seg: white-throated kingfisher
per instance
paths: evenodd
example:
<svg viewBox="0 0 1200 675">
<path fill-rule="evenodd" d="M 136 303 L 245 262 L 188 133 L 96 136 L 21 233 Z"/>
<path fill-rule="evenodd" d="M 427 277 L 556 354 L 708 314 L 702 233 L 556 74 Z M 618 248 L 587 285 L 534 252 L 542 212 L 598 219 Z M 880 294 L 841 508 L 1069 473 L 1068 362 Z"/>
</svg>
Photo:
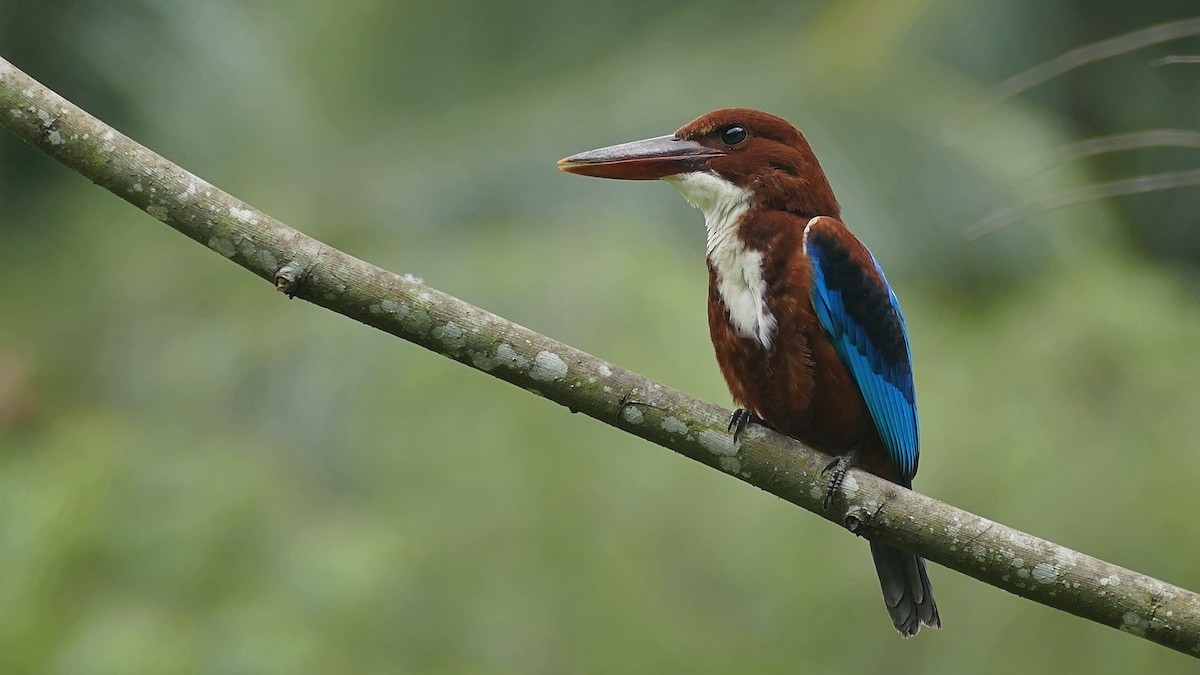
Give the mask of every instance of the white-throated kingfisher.
<svg viewBox="0 0 1200 675">
<path fill-rule="evenodd" d="M 759 422 L 837 457 L 826 469 L 832 471 L 827 500 L 835 494 L 852 465 L 908 488 L 917 471 L 919 448 L 918 422 L 907 333 L 898 301 L 872 254 L 840 221 L 840 208 L 824 173 L 804 136 L 786 120 L 754 109 L 732 108 L 713 111 L 687 124 L 673 134 L 580 153 L 559 161 L 561 170 L 582 175 L 631 180 L 662 179 L 674 186 L 705 215 L 709 280 L 708 321 L 718 363 L 738 408 L 730 422 L 735 438 L 748 422 Z M 870 546 L 887 608 L 897 630 L 905 637 L 917 634 L 921 626 L 941 627 L 924 559 L 906 551 L 873 542 Z"/>
</svg>

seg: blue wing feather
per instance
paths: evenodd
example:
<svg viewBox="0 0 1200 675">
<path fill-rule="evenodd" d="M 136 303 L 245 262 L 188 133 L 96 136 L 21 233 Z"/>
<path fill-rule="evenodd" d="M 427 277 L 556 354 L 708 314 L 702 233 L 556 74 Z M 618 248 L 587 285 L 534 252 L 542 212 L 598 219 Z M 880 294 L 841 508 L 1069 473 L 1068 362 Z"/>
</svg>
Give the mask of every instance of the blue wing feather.
<svg viewBox="0 0 1200 675">
<path fill-rule="evenodd" d="M 865 270 L 836 238 L 822 232 L 811 232 L 806 230 L 806 247 L 813 273 L 812 302 L 822 326 L 829 335 L 837 352 L 858 385 L 880 437 L 904 479 L 911 480 L 917 471 L 919 451 L 919 432 L 907 332 L 898 301 L 877 262 L 871 257 L 872 270 Z"/>
</svg>

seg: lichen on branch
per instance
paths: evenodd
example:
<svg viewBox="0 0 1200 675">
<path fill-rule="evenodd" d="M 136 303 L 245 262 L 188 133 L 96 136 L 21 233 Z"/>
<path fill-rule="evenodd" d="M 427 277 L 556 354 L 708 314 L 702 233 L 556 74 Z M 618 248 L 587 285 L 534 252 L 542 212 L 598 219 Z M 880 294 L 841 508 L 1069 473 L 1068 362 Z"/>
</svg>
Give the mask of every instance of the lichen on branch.
<svg viewBox="0 0 1200 675">
<path fill-rule="evenodd" d="M 757 425 L 747 428 L 735 445 L 727 429 L 728 411 L 657 383 L 426 286 L 417 278 L 388 272 L 306 236 L 179 167 L 99 121 L 0 58 L 0 124 L 60 162 L 166 224 L 275 285 L 280 290 L 412 342 L 729 474 L 867 537 L 898 546 L 997 587 L 1192 655 L 1200 657 L 1200 595 L 1007 527 L 859 471 L 851 471 L 831 509 L 823 509 L 825 455 Z"/>
</svg>

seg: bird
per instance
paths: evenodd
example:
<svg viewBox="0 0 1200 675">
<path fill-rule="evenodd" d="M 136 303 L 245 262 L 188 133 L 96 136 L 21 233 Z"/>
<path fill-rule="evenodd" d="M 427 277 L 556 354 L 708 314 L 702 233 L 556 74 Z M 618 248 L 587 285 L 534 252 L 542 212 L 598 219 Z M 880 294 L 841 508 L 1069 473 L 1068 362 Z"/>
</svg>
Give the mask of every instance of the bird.
<svg viewBox="0 0 1200 675">
<path fill-rule="evenodd" d="M 751 108 L 724 108 L 702 115 L 670 134 L 579 153 L 558 161 L 559 169 L 577 175 L 629 180 L 663 180 L 677 189 L 705 217 L 708 278 L 708 322 L 717 362 L 737 408 L 729 420 L 734 443 L 747 424 L 762 424 L 835 457 L 822 472 L 829 474 L 825 505 L 837 494 L 850 467 L 857 467 L 909 489 L 918 467 L 919 430 L 908 333 L 900 305 L 877 260 L 841 220 L 840 205 L 806 137 L 785 119 Z M 887 609 L 896 630 L 905 638 L 917 635 L 922 625 L 940 629 L 941 622 L 924 559 L 908 551 L 871 541 L 870 548 Z"/>
</svg>

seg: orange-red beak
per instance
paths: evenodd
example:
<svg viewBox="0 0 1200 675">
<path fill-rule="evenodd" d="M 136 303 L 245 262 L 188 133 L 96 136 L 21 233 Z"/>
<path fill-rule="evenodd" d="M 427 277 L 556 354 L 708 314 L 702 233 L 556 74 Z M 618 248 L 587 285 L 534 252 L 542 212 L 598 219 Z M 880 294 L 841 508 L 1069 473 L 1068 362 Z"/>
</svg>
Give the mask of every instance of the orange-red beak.
<svg viewBox="0 0 1200 675">
<path fill-rule="evenodd" d="M 706 170 L 709 159 L 726 154 L 691 140 L 680 139 L 672 135 L 631 142 L 589 151 L 570 156 L 557 162 L 559 169 L 574 174 L 615 179 L 636 180 L 652 180 L 678 174 Z"/>
</svg>

